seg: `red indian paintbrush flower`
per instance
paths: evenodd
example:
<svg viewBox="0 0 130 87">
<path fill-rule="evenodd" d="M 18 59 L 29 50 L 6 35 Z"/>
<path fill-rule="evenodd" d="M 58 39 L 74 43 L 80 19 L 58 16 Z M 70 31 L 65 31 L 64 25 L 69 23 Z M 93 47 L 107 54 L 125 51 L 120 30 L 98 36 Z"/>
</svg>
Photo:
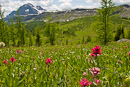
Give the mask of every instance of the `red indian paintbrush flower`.
<svg viewBox="0 0 130 87">
<path fill-rule="evenodd" d="M 126 45 L 125 48 L 128 48 Z"/>
<path fill-rule="evenodd" d="M 96 67 L 92 69 L 90 68 L 89 70 L 92 74 L 95 78 L 99 73 L 100 75 L 100 69 Z"/>
<path fill-rule="evenodd" d="M 95 57 L 96 55 L 92 53 L 91 52 L 90 56 Z"/>
<path fill-rule="evenodd" d="M 9 63 L 5 60 L 3 60 L 3 64 L 7 64 Z"/>
<path fill-rule="evenodd" d="M 10 61 L 15 62 L 16 60 L 13 56 L 10 60 Z"/>
<path fill-rule="evenodd" d="M 41 54 L 44 55 L 44 52 Z"/>
<path fill-rule="evenodd" d="M 93 54 L 97 55 L 97 54 L 101 55 L 101 47 L 99 47 L 98 45 L 96 46 L 92 49 L 93 53 Z"/>
<path fill-rule="evenodd" d="M 96 81 L 97 85 L 100 85 L 101 81 L 102 80 L 97 80 L 96 78 L 95 83 Z"/>
<path fill-rule="evenodd" d="M 129 57 L 130 56 L 130 52 L 128 52 Z"/>
<path fill-rule="evenodd" d="M 51 64 L 53 60 L 52 60 L 49 58 L 48 57 L 45 63 L 47 64 L 50 63 Z"/>
<path fill-rule="evenodd" d="M 17 49 L 17 53 L 22 53 L 22 51 L 18 50 Z"/>
<path fill-rule="evenodd" d="M 80 81 L 79 82 L 81 86 L 81 87 L 85 87 L 91 85 L 93 83 L 89 82 L 88 81 L 86 78 L 84 78 Z"/>
</svg>

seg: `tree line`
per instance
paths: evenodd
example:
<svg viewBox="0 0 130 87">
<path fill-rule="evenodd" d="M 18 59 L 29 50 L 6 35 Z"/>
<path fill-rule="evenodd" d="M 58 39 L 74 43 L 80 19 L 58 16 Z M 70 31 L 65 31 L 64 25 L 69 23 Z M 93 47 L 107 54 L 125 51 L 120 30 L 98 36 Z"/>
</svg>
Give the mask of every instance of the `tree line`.
<svg viewBox="0 0 130 87">
<path fill-rule="evenodd" d="M 9 25 L 6 21 L 5 23 L 4 16 L 4 11 L 3 13 L 1 5 L 0 7 L 0 42 L 4 42 L 6 45 L 7 46 L 25 46 L 27 45 L 27 41 L 28 41 L 28 45 L 31 46 L 33 46 L 35 42 L 36 47 L 37 46 L 41 46 L 42 41 L 41 38 L 42 34 L 41 36 L 41 27 L 37 25 L 37 27 L 35 27 L 35 35 L 34 35 L 29 31 L 28 33 L 26 29 L 26 24 L 23 24 L 22 22 L 22 18 L 19 13 L 19 11 L 17 11 L 17 15 L 15 17 L 15 22 L 11 17 Z M 44 30 L 45 37 L 46 35 L 48 38 L 46 42 L 50 43 L 52 45 L 56 44 L 54 43 L 55 39 L 55 34 L 57 30 L 57 24 L 55 23 L 50 23 L 50 22 L 49 20 L 46 24 L 46 26 Z"/>
</svg>

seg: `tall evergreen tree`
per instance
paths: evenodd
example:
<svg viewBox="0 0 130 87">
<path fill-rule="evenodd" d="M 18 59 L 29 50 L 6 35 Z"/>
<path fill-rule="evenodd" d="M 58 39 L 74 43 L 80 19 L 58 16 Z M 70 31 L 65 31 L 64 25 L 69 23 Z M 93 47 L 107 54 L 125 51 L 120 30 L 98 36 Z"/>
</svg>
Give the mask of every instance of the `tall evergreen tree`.
<svg viewBox="0 0 130 87">
<path fill-rule="evenodd" d="M 11 17 L 10 22 L 10 28 L 11 38 L 13 48 L 15 45 L 16 47 L 16 30 L 13 19 Z"/>
<path fill-rule="evenodd" d="M 114 5 L 112 1 L 113 0 L 102 0 L 101 3 L 101 9 L 98 10 L 98 14 L 99 24 L 98 22 L 99 28 L 98 27 L 99 30 L 98 31 L 99 39 L 101 42 L 102 43 L 105 45 L 110 41 L 111 33 L 111 29 L 109 25 L 110 24 L 111 16 L 113 10 L 112 9 Z"/>
<path fill-rule="evenodd" d="M 25 26 L 27 25 L 22 25 L 21 36 L 21 42 L 23 47 L 25 45 L 26 37 L 26 31 Z"/>
<path fill-rule="evenodd" d="M 17 35 L 17 41 L 18 39 L 17 45 L 20 46 L 22 45 L 22 40 L 21 42 L 22 38 L 21 34 L 22 30 L 22 21 L 21 23 L 22 19 L 20 16 L 19 11 L 18 9 L 17 12 L 15 13 L 17 13 L 15 22 L 16 22 Z"/>
<path fill-rule="evenodd" d="M 29 31 L 29 46 L 32 46 L 33 45 L 33 41 L 31 33 Z"/>
<path fill-rule="evenodd" d="M 4 12 L 2 11 L 2 7 L 0 3 L 0 41 L 3 41 L 4 42 L 3 36 L 4 38 L 3 33 L 4 35 L 4 27 L 5 29 L 4 24 L 4 19 L 3 21 L 4 16 Z"/>
<path fill-rule="evenodd" d="M 19 10 L 17 10 L 16 21 L 17 35 L 18 40 L 18 44 L 16 45 L 20 46 L 24 46 L 25 45 L 25 41 L 26 33 L 25 25 L 22 24 L 22 18 L 19 13 Z"/>
<path fill-rule="evenodd" d="M 46 36 L 47 36 L 49 41 L 51 45 L 52 45 L 56 44 L 54 43 L 56 39 L 57 25 L 56 23 L 50 23 L 50 21 L 47 23 L 46 24 L 45 31 L 44 32 Z"/>
<path fill-rule="evenodd" d="M 38 25 L 35 29 L 36 35 L 36 44 L 37 46 L 41 46 L 41 42 L 40 37 L 41 39 L 40 31 L 40 27 Z"/>
</svg>

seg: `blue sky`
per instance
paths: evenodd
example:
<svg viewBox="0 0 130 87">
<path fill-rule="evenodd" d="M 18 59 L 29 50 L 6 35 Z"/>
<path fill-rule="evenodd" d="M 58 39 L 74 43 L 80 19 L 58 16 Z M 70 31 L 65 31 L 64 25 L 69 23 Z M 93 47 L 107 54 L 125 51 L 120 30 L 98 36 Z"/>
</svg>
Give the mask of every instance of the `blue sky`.
<svg viewBox="0 0 130 87">
<path fill-rule="evenodd" d="M 21 6 L 27 3 L 30 3 L 36 6 L 39 5 L 44 8 L 48 10 L 48 11 L 57 10 L 71 9 L 76 8 L 93 8 L 100 7 L 100 4 L 101 0 L 0 0 L 0 2 L 2 6 L 2 8 L 5 12 L 5 16 L 9 14 L 10 12 L 15 10 L 19 8 Z M 130 0 L 113 0 L 114 3 L 118 5 L 123 4 L 130 4 Z"/>
</svg>

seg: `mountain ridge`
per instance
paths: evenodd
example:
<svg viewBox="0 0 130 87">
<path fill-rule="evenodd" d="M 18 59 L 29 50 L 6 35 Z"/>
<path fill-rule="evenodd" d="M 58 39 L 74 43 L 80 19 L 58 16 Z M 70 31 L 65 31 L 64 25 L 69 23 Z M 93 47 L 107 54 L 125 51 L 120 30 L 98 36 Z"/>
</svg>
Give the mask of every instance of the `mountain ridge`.
<svg viewBox="0 0 130 87">
<path fill-rule="evenodd" d="M 89 9 L 85 8 L 81 8 L 71 9 L 67 10 L 59 11 L 50 12 L 45 9 L 44 9 L 40 6 L 35 6 L 29 3 L 26 3 L 28 4 L 24 4 L 23 6 L 20 6 L 18 10 L 19 10 L 20 16 L 24 17 L 23 18 L 22 22 L 23 21 L 24 22 L 36 20 L 46 20 L 47 17 L 50 16 L 52 17 L 52 21 L 56 21 L 63 22 L 68 21 L 79 18 L 87 16 L 93 16 L 97 14 L 97 10 L 98 8 Z M 120 14 L 119 16 L 122 18 L 130 18 L 130 5 L 126 4 L 122 4 L 124 5 L 120 5 L 119 8 L 114 14 Z M 13 12 L 9 14 L 5 19 L 7 21 L 9 21 L 11 17 L 14 19 L 15 19 L 16 13 L 16 11 L 11 11 Z"/>
</svg>

